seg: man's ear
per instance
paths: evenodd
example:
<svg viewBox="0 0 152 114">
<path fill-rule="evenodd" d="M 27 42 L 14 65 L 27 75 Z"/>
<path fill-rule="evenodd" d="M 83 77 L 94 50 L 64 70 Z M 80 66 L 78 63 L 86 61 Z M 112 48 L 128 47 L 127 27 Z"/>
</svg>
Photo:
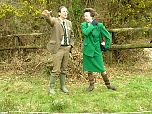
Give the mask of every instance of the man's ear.
<svg viewBox="0 0 152 114">
<path fill-rule="evenodd" d="M 59 17 L 61 13 L 59 11 Z"/>
</svg>

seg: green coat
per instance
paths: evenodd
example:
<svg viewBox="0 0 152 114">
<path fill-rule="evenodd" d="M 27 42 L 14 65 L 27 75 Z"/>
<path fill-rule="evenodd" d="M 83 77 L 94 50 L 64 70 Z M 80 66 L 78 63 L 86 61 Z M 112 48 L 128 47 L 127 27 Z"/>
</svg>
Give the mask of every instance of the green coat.
<svg viewBox="0 0 152 114">
<path fill-rule="evenodd" d="M 87 22 L 83 22 L 82 24 L 81 22 L 81 28 L 83 35 L 84 39 L 83 44 L 83 69 L 84 71 L 93 72 L 104 72 L 105 70 L 104 63 L 101 50 L 100 49 L 100 41 L 102 36 L 104 36 L 104 38 L 106 41 L 105 48 L 109 49 L 111 42 L 111 36 L 110 34 L 106 29 L 102 23 L 98 23 L 98 26 L 93 26 L 91 23 L 89 27 Z M 101 35 L 99 34 L 101 31 Z"/>
</svg>

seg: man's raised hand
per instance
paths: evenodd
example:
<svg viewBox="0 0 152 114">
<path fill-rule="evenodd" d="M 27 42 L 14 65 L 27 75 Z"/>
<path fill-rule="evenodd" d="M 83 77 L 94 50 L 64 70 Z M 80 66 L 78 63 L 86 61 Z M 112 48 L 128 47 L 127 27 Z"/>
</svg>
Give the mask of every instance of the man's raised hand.
<svg viewBox="0 0 152 114">
<path fill-rule="evenodd" d="M 41 14 L 43 15 L 41 16 L 49 17 L 51 12 L 53 11 L 44 10 Z"/>
</svg>

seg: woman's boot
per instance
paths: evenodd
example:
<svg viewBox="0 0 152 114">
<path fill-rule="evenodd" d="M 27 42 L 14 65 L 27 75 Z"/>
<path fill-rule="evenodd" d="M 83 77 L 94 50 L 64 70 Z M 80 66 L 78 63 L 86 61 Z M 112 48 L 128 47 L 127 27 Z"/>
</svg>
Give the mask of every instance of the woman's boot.
<svg viewBox="0 0 152 114">
<path fill-rule="evenodd" d="M 116 90 L 116 87 L 111 85 L 109 80 L 107 74 L 103 74 L 103 72 L 101 75 L 105 84 L 107 88 L 112 90 Z"/>
<path fill-rule="evenodd" d="M 93 73 L 88 73 L 89 84 L 89 88 L 88 86 L 87 91 L 91 92 L 94 88 L 94 78 Z"/>
</svg>

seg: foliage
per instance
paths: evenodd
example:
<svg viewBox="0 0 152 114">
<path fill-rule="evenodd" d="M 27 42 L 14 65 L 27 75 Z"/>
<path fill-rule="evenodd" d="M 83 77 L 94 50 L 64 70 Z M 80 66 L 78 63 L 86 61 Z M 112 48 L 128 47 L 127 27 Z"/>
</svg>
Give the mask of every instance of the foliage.
<svg viewBox="0 0 152 114">
<path fill-rule="evenodd" d="M 73 29 L 75 34 L 75 42 L 77 43 L 74 43 L 78 46 L 82 45 L 81 44 L 82 39 L 80 27 L 80 23 L 82 22 L 82 7 L 81 0 L 73 0 L 70 7 L 69 8 L 69 16 L 72 21 L 73 25 Z"/>
<path fill-rule="evenodd" d="M 10 16 L 13 17 L 11 21 L 11 23 L 12 21 L 11 26 L 15 27 L 12 29 L 15 30 L 15 33 L 19 33 L 23 32 L 34 31 L 34 29 L 33 31 L 35 25 L 37 24 L 37 20 L 40 21 L 36 18 L 39 18 L 42 10 L 43 8 L 44 10 L 45 2 L 44 0 L 40 0 L 35 2 L 33 0 L 33 4 L 32 2 L 29 2 L 25 0 L 20 0 L 20 2 L 15 2 L 15 4 L 8 4 L 4 3 L 0 5 L 1 12 L 0 13 L 0 18 L 1 20 L 8 19 L 8 16 L 10 19 Z M 39 28 L 35 28 L 36 30 Z"/>
<path fill-rule="evenodd" d="M 110 12 L 112 17 L 111 17 L 113 20 L 113 24 L 117 25 L 117 27 L 121 27 L 123 24 L 123 28 L 125 24 L 126 26 L 127 27 L 136 27 L 143 26 L 141 27 L 149 25 L 151 22 L 151 14 L 152 8 L 151 10 L 152 1 L 150 0 L 119 0 L 121 1 L 117 0 L 113 0 L 113 1 L 109 7 Z"/>
<path fill-rule="evenodd" d="M 30 31 L 36 30 L 43 31 L 43 24 L 40 26 L 39 24 L 44 22 L 39 20 L 40 15 L 43 9 L 48 9 L 53 10 L 53 12 L 57 11 L 58 10 L 53 7 L 55 5 L 59 6 L 60 5 L 66 4 L 69 8 L 69 16 L 73 23 L 74 30 L 76 34 L 76 38 L 81 38 L 81 33 L 79 29 L 79 25 L 83 20 L 82 19 L 83 13 L 82 12 L 85 7 L 92 7 L 96 9 L 97 11 L 101 16 L 103 21 L 106 19 L 110 19 L 111 20 L 105 23 L 106 25 L 110 25 L 110 28 L 121 27 L 140 27 L 138 26 L 145 27 L 150 27 L 151 25 L 151 19 L 152 17 L 151 10 L 152 1 L 150 0 L 126 0 L 110 0 L 106 1 L 94 0 L 96 1 L 89 0 L 85 1 L 77 0 L 69 1 L 71 0 L 65 0 L 61 2 L 60 0 L 56 1 L 44 0 L 35 0 L 31 1 L 27 0 L 20 0 L 18 3 L 17 0 L 14 4 L 14 2 L 5 3 L 5 2 L 0 5 L 0 19 L 6 19 L 6 17 L 15 17 L 10 21 L 13 21 L 15 24 L 14 28 L 17 28 L 16 33 L 20 32 L 21 28 L 23 33 L 26 29 Z"/>
<path fill-rule="evenodd" d="M 70 101 L 69 103 L 67 99 L 59 98 L 61 99 L 56 99 L 56 97 L 52 96 L 50 96 L 50 110 L 54 112 L 64 112 L 66 109 L 66 107 L 67 109 L 70 104 Z"/>
</svg>

